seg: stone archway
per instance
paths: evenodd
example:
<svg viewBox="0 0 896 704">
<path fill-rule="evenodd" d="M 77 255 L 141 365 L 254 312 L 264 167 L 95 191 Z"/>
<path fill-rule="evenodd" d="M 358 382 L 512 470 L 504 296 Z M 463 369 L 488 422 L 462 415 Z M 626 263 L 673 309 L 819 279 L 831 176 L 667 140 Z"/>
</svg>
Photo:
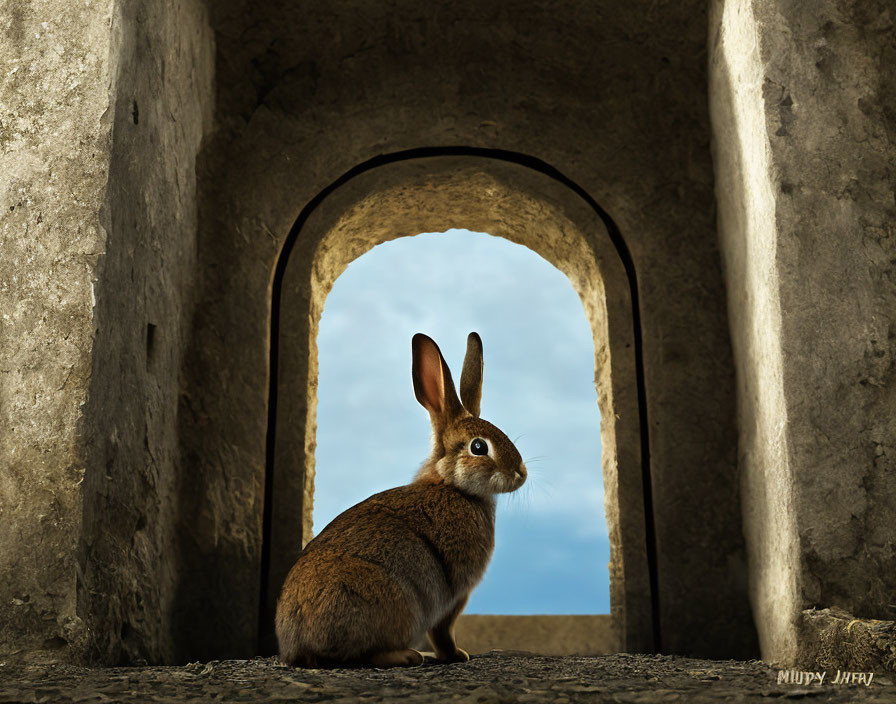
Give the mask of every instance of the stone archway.
<svg viewBox="0 0 896 704">
<path fill-rule="evenodd" d="M 217 3 L 212 18 L 218 58 L 215 77 L 217 119 L 197 158 L 198 232 L 194 249 L 196 277 L 189 299 L 191 318 L 184 343 L 177 427 L 176 536 L 169 641 L 177 645 L 173 659 L 188 660 L 257 653 L 268 408 L 272 280 L 285 240 L 301 211 L 358 165 L 409 149 L 423 157 L 422 145 L 448 145 L 460 154 L 475 148 L 531 155 L 568 175 L 605 208 L 624 235 L 638 273 L 644 370 L 644 397 L 650 420 L 648 449 L 656 540 L 659 618 L 666 652 L 752 657 L 757 650 L 749 603 L 738 481 L 734 380 L 724 286 L 714 222 L 702 51 L 706 36 L 691 6 L 658 7 L 648 43 L 616 43 L 617 29 L 641 16 L 636 6 L 584 13 L 571 6 L 505 14 L 474 3 L 444 6 L 445 16 L 431 17 L 410 2 L 397 15 L 362 6 L 300 8 L 290 3 L 257 4 Z M 463 47 L 488 49 L 485 70 L 472 75 L 466 63 L 446 81 L 421 79 L 455 65 Z M 393 41 L 395 28 L 417 26 L 433 51 Z M 315 26 L 356 27 L 334 43 Z M 547 25 L 562 29 L 564 53 L 544 34 Z M 526 188 L 526 168 L 509 181 L 538 198 L 539 187 Z"/>
<path fill-rule="evenodd" d="M 285 237 L 302 207 L 343 172 L 380 154 L 434 144 L 507 149 L 549 161 L 594 195 L 624 231 L 639 277 L 663 645 L 669 653 L 747 658 L 757 654 L 756 616 L 764 656 L 794 663 L 809 640 L 799 630 L 800 610 L 838 603 L 858 615 L 888 619 L 893 582 L 892 385 L 887 385 L 893 326 L 892 190 L 892 83 L 881 69 L 890 53 L 889 17 L 848 3 L 776 4 L 721 0 L 677 3 L 381 3 L 200 2 L 125 4 L 104 0 L 52 18 L 23 6 L 9 17 L 9 108 L 20 117 L 4 165 L 6 271 L 20 284 L 9 288 L 4 371 L 3 457 L 14 481 L 4 483 L 1 562 L 14 577 L 2 591 L 0 649 L 115 661 L 140 657 L 166 662 L 254 654 L 256 647 L 265 464 L 271 277 Z M 45 51 L 53 34 L 62 52 Z M 830 495 L 851 497 L 832 508 Z"/>
<path fill-rule="evenodd" d="M 636 280 L 628 251 L 613 223 L 583 191 L 544 164 L 524 156 L 483 150 L 416 150 L 377 159 L 349 173 L 306 207 L 283 246 L 273 283 L 268 452 L 262 567 L 261 640 L 270 648 L 269 618 L 280 584 L 303 544 L 311 537 L 311 508 L 313 498 L 318 324 L 327 293 L 348 264 L 380 242 L 442 227 L 446 223 L 486 231 L 530 248 L 565 273 L 582 300 L 594 339 L 596 379 L 602 418 L 601 431 L 606 512 L 611 546 L 611 616 L 615 638 L 609 648 L 641 651 L 654 649 L 659 637 L 651 586 L 656 580 L 649 469 L 645 462 L 646 428 Z"/>
</svg>

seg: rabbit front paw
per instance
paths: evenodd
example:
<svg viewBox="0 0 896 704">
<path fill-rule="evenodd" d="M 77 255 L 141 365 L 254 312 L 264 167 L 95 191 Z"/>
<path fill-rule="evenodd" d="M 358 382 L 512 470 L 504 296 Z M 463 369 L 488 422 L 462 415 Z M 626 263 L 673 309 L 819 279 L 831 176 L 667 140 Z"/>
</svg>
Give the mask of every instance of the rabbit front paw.
<svg viewBox="0 0 896 704">
<path fill-rule="evenodd" d="M 442 662 L 456 663 L 469 661 L 470 657 L 468 653 L 462 649 L 455 647 L 454 652 L 452 653 L 437 653 L 438 659 Z"/>
</svg>

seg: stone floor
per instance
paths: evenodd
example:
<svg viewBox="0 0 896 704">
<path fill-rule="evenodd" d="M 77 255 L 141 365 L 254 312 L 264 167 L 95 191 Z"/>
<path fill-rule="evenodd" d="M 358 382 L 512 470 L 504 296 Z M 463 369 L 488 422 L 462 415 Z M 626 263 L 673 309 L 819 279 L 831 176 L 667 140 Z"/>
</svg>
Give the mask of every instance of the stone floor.
<svg viewBox="0 0 896 704">
<path fill-rule="evenodd" d="M 283 667 L 274 658 L 196 663 L 180 667 L 148 667 L 88 668 L 58 665 L 17 665 L 0 663 L 0 702 L 61 703 L 149 702 L 154 704 L 192 702 L 443 702 L 618 702 L 627 704 L 661 702 L 763 702 L 805 700 L 816 702 L 896 702 L 896 676 L 875 676 L 871 686 L 804 686 L 777 684 L 776 671 L 762 662 L 711 661 L 669 656 L 626 655 L 548 657 L 494 650 L 460 665 L 425 664 L 419 667 L 388 670 L 366 669 L 306 670 Z"/>
</svg>

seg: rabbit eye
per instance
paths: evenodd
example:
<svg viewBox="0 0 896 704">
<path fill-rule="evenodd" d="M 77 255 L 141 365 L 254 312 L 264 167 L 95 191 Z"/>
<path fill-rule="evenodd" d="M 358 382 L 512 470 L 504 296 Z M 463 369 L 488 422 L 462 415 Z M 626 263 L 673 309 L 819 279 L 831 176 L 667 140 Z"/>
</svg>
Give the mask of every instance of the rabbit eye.
<svg viewBox="0 0 896 704">
<path fill-rule="evenodd" d="M 485 440 L 480 438 L 476 438 L 471 441 L 470 447 L 470 452 L 474 455 L 486 455 L 488 452 L 488 445 Z"/>
</svg>

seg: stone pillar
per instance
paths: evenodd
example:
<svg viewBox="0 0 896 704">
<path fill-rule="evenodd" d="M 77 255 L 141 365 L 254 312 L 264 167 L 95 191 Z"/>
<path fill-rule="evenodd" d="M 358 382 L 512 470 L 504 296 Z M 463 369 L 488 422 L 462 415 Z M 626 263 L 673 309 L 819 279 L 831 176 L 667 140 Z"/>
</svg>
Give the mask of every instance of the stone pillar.
<svg viewBox="0 0 896 704">
<path fill-rule="evenodd" d="M 0 316 L 0 575 L 0 653 L 82 660 L 172 660 L 172 603 L 190 579 L 174 548 L 187 506 L 181 501 L 177 419 L 180 369 L 192 312 L 197 224 L 195 162 L 212 110 L 212 37 L 200 0 L 131 4 L 100 0 L 17 0 L 0 5 L 5 39 L 0 53 L 4 82 L 0 99 L 0 199 Z"/>
<path fill-rule="evenodd" d="M 0 648 L 3 653 L 82 646 L 87 634 L 76 608 L 77 570 L 75 556 L 80 530 L 87 453 L 81 432 L 91 373 L 96 295 L 94 281 L 107 236 L 100 214 L 105 195 L 111 149 L 112 0 L 73 3 L 62 0 L 33 1 L 5 0 L 0 6 L 3 40 L 0 50 L 0 276 L 0 526 Z"/>
<path fill-rule="evenodd" d="M 861 618 L 893 618 L 896 587 L 896 446 L 896 259 L 894 185 L 896 181 L 896 86 L 891 70 L 896 56 L 892 10 L 887 2 L 715 0 L 710 23 L 710 85 L 720 237 L 726 269 L 730 313 L 738 376 L 741 466 L 745 531 L 750 556 L 751 596 L 765 659 L 793 663 L 799 653 L 798 618 L 803 607 L 841 607 Z"/>
</svg>

